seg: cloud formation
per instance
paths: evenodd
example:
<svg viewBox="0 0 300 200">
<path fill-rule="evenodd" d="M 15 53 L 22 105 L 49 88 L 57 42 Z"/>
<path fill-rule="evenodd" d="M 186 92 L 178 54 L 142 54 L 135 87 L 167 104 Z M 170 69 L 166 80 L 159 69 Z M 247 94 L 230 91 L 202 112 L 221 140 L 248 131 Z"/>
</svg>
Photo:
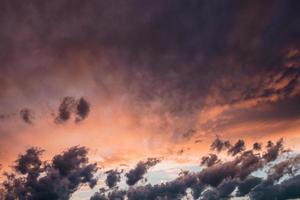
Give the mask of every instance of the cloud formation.
<svg viewBox="0 0 300 200">
<path fill-rule="evenodd" d="M 90 186 L 91 188 L 95 186 L 96 182 L 94 175 L 97 169 L 96 164 L 88 164 L 87 149 L 83 147 L 72 147 L 66 151 L 53 157 L 52 162 L 45 162 L 40 159 L 43 150 L 36 148 L 30 148 L 16 160 L 14 168 L 15 171 L 11 173 L 6 173 L 6 179 L 2 185 L 2 198 L 5 199 L 47 199 L 51 200 L 60 199 L 69 199 L 74 192 L 82 185 L 86 184 Z"/>
<path fill-rule="evenodd" d="M 210 154 L 207 156 L 203 156 L 201 160 L 201 165 L 207 165 L 205 166 L 210 167 L 215 164 L 219 163 L 221 161 L 216 154 Z"/>
<path fill-rule="evenodd" d="M 234 159 L 230 161 L 214 163 L 214 165 L 208 166 L 199 172 L 182 173 L 175 180 L 160 184 L 153 185 L 149 184 L 141 186 L 131 187 L 127 190 L 121 189 L 112 190 L 106 193 L 101 191 L 96 193 L 91 199 L 94 200 L 112 200 L 117 197 L 121 199 L 137 200 L 140 199 L 150 200 L 165 199 L 180 199 L 187 195 L 187 189 L 191 189 L 191 194 L 194 199 L 216 199 L 228 198 L 231 196 L 244 196 L 250 194 L 250 199 L 282 199 L 300 197 L 295 187 L 298 186 L 298 177 L 291 178 L 279 184 L 274 185 L 275 182 L 268 178 L 264 181 L 262 178 L 251 176 L 252 173 L 264 167 L 274 159 L 270 160 L 268 156 L 263 156 L 271 151 L 270 150 L 263 155 L 253 153 L 253 150 L 246 150 L 235 156 Z M 289 170 L 282 170 L 293 167 L 297 170 L 297 162 L 299 165 L 299 156 L 288 158 L 280 164 L 276 164 L 269 173 L 269 177 L 277 176 L 277 174 L 287 174 Z M 273 145 L 272 150 L 277 151 L 275 159 L 284 152 L 280 150 Z M 282 144 L 282 140 L 276 142 L 280 147 Z M 237 189 L 236 195 L 232 193 L 235 189 Z M 216 155 L 212 156 L 209 157 L 216 157 Z"/>
<path fill-rule="evenodd" d="M 98 153 L 109 160 L 134 159 L 147 152 L 147 158 L 152 153 L 158 156 L 172 156 L 163 148 L 167 147 L 175 152 L 192 141 L 204 141 L 182 155 L 182 159 L 199 156 L 198 150 L 206 151 L 207 144 L 216 134 L 231 141 L 242 137 L 244 142 L 252 141 L 262 142 L 284 136 L 287 145 L 299 148 L 300 90 L 300 39 L 299 34 L 300 14 L 300 4 L 298 0 L 246 1 L 231 0 L 227 2 L 168 0 L 164 1 L 116 0 L 104 1 L 94 0 L 84 1 L 78 0 L 24 1 L 1 0 L 0 5 L 0 108 L 1 112 L 0 119 L 0 162 L 8 162 L 25 146 L 37 145 L 51 151 L 75 145 L 79 141 L 84 145 L 99 149 L 99 142 L 105 141 L 106 145 Z M 252 151 L 244 150 L 242 143 L 230 145 L 228 141 L 219 139 L 211 147 L 214 153 L 230 151 L 233 160 L 229 163 L 218 162 L 214 156 L 206 156 L 204 163 L 212 170 L 223 171 L 229 179 L 247 178 L 250 172 L 272 161 L 285 151 L 280 142 L 266 147 L 254 146 Z M 164 185 L 168 193 L 155 186 L 161 195 L 166 194 L 170 196 L 174 188 L 181 184 L 193 187 L 193 180 L 197 183 L 193 190 L 202 189 L 195 178 L 189 177 L 182 178 L 178 181 Z M 205 194 L 213 196 L 226 196 L 216 188 L 224 181 L 222 177 L 215 177 L 206 170 L 202 177 L 213 177 L 211 185 L 218 185 Z M 23 112 L 19 121 L 20 116 L 20 108 L 34 108 L 35 119 L 31 118 L 30 112 Z M 245 168 L 244 173 L 237 169 L 234 173 L 228 168 L 237 163 Z M 122 195 L 128 191 L 110 191 L 111 198 Z M 55 108 L 55 124 L 46 113 L 52 112 Z M 227 182 L 228 191 L 241 180 L 234 180 L 235 184 Z M 61 167 L 55 169 L 59 177 L 65 173 Z M 146 190 L 151 196 L 153 186 L 149 186 Z M 24 122 L 28 124 L 33 122 L 35 126 L 24 126 Z M 74 128 L 73 122 L 80 124 Z M 134 188 L 130 194 L 134 198 Z M 60 103 L 56 101 L 65 96 Z M 17 142 L 21 145 L 10 145 Z M 262 158 L 256 155 L 262 153 Z M 179 189 L 181 195 L 183 190 Z"/>
<path fill-rule="evenodd" d="M 245 142 L 242 140 L 238 140 L 233 146 L 228 149 L 228 154 L 232 155 L 233 156 L 234 156 L 239 153 L 245 150 Z"/>
<path fill-rule="evenodd" d="M 138 181 L 142 179 L 147 172 L 149 168 L 153 167 L 154 166 L 158 163 L 160 162 L 160 160 L 156 158 L 147 158 L 149 159 L 145 162 L 142 161 L 137 164 L 134 169 L 132 169 L 127 173 L 125 175 L 127 178 L 126 183 L 130 186 L 135 185 Z"/>
<path fill-rule="evenodd" d="M 65 122 L 71 119 L 72 115 L 76 115 L 75 122 L 77 123 L 85 119 L 88 115 L 90 111 L 90 104 L 82 97 L 78 100 L 77 100 L 73 97 L 64 97 L 59 107 L 57 117 L 55 118 L 55 122 L 60 124 Z"/>
<path fill-rule="evenodd" d="M 120 174 L 124 171 L 112 170 L 108 170 L 110 171 L 106 171 L 105 174 L 107 174 L 107 176 L 105 182 L 108 187 L 111 188 L 115 187 L 117 184 L 121 179 Z"/>
<path fill-rule="evenodd" d="M 76 110 L 76 112 L 77 116 L 75 120 L 76 122 L 80 122 L 81 121 L 87 117 L 90 111 L 90 105 L 84 98 L 80 98 L 77 103 Z"/>
<path fill-rule="evenodd" d="M 226 150 L 226 149 L 230 148 L 231 145 L 229 141 L 228 140 L 222 141 L 224 140 L 221 140 L 218 136 L 213 142 L 210 147 L 211 147 L 211 150 L 214 150 L 218 152 L 218 153 L 222 151 L 222 150 Z"/>
<path fill-rule="evenodd" d="M 127 181 L 129 188 L 125 189 L 115 187 L 120 180 L 122 171 L 114 170 L 106 171 L 106 182 L 108 190 L 102 188 L 89 199 L 94 200 L 110 200 L 123 199 L 136 200 L 179 199 L 185 197 L 190 189 L 193 199 L 218 199 L 227 198 L 235 196 L 244 196 L 248 195 L 251 199 L 284 199 L 300 197 L 297 187 L 299 186 L 299 175 L 290 177 L 285 180 L 278 182 L 284 175 L 293 175 L 299 171 L 300 160 L 298 155 L 289 157 L 285 157 L 285 150 L 281 139 L 275 143 L 269 142 L 267 146 L 267 150 L 263 155 L 259 154 L 254 154 L 252 150 L 246 150 L 234 156 L 232 160 L 224 162 L 220 160 L 216 161 L 217 157 L 215 154 L 207 156 L 207 158 L 213 158 L 213 165 L 209 165 L 198 172 L 190 172 L 182 173 L 175 179 L 171 181 L 153 185 L 149 184 L 133 186 L 146 174 L 148 169 L 161 161 L 155 158 L 149 158 L 146 162 L 140 161 L 134 169 L 130 170 L 126 175 Z M 73 193 L 79 189 L 81 185 L 87 184 L 92 188 L 96 183 L 95 173 L 97 169 L 96 164 L 89 164 L 87 156 L 87 149 L 83 147 L 79 147 L 75 146 L 53 157 L 51 162 L 48 161 L 44 162 L 40 158 L 44 151 L 38 148 L 30 148 L 15 161 L 14 172 L 10 173 L 6 173 L 6 179 L 2 185 L 2 199 L 9 199 L 24 198 L 33 199 L 69 199 Z M 267 164 L 271 166 L 266 179 L 255 177 L 251 174 L 256 171 L 264 168 Z M 284 160 L 278 163 L 272 165 L 272 161 L 278 158 L 279 156 L 283 156 Z M 272 153 L 272 159 L 265 154 L 278 150 L 278 153 Z M 237 189 L 235 194 L 232 192 Z"/>
</svg>

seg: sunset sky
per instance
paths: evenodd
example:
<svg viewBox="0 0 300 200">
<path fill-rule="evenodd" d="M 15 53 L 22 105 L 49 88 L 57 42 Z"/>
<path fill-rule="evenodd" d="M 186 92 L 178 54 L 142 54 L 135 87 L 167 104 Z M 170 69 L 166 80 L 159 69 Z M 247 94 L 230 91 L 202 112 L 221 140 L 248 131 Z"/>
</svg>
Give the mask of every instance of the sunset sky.
<svg viewBox="0 0 300 200">
<path fill-rule="evenodd" d="M 170 180 L 182 169 L 194 170 L 203 156 L 211 151 L 210 145 L 217 137 L 234 143 L 239 139 L 243 139 L 249 149 L 255 141 L 265 143 L 269 140 L 276 141 L 283 137 L 285 146 L 296 152 L 300 151 L 300 1 L 295 0 L 245 1 L 153 0 L 88 0 L 51 0 L 47 1 L 35 0 L 1 0 L 0 5 L 0 160 L 2 171 L 8 170 L 20 153 L 31 147 L 39 147 L 45 150 L 42 158 L 49 160 L 56 154 L 75 145 L 84 146 L 89 149 L 89 160 L 97 163 L 105 169 L 110 169 L 122 166 L 132 167 L 138 162 L 154 156 L 163 160 L 151 170 L 149 176 L 153 183 Z M 60 109 L 66 97 L 73 100 L 69 119 L 58 120 L 62 113 Z M 83 187 L 75 199 L 86 199 L 92 194 L 90 188 L 86 194 Z M 81 98 L 87 109 L 85 115 L 80 118 L 78 107 Z M 225 154 L 220 156 L 227 159 Z"/>
</svg>

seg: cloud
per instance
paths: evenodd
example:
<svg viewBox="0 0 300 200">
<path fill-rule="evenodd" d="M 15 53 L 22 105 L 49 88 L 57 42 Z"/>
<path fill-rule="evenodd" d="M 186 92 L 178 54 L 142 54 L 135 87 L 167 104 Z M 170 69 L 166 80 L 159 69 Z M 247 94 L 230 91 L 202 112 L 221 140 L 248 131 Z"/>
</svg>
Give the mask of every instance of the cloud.
<svg viewBox="0 0 300 200">
<path fill-rule="evenodd" d="M 233 156 L 234 156 L 239 153 L 245 150 L 245 142 L 242 140 L 238 140 L 233 146 L 228 149 L 228 154 L 232 155 Z"/>
<path fill-rule="evenodd" d="M 75 122 L 77 123 L 85 119 L 88 115 L 90 111 L 90 104 L 82 97 L 78 100 L 77 100 L 73 97 L 64 97 L 59 107 L 57 117 L 55 118 L 55 122 L 60 124 L 65 122 L 71 119 L 72 115 L 76 115 Z"/>
<path fill-rule="evenodd" d="M 80 98 L 78 102 L 77 101 L 76 112 L 77 116 L 75 121 L 78 122 L 79 122 L 86 118 L 88 115 L 90 111 L 90 105 L 84 98 Z"/>
<path fill-rule="evenodd" d="M 16 114 L 0 114 L 0 121 L 3 121 L 9 119 Z"/>
<path fill-rule="evenodd" d="M 94 195 L 91 199 L 95 200 L 97 196 L 100 199 L 107 199 L 112 200 L 114 195 L 121 195 L 120 199 L 124 199 L 126 197 L 130 200 L 134 200 L 143 199 L 147 200 L 164 199 L 180 199 L 187 195 L 187 188 L 191 189 L 192 196 L 196 199 L 200 197 L 206 199 L 214 199 L 227 198 L 230 196 L 234 196 L 233 192 L 237 187 L 237 196 L 244 196 L 251 192 L 251 195 L 256 195 L 255 191 L 257 187 L 261 187 L 260 185 L 264 183 L 262 179 L 251 176 L 252 173 L 266 166 L 271 160 L 259 154 L 254 154 L 252 150 L 246 150 L 235 156 L 233 160 L 224 162 L 219 162 L 211 166 L 205 168 L 199 172 L 181 173 L 179 177 L 172 181 L 160 184 L 153 185 L 149 184 L 142 186 L 131 187 L 127 190 L 114 190 L 106 194 L 99 192 Z M 280 151 L 275 155 L 280 155 L 284 151 Z M 282 144 L 280 139 L 276 144 Z"/>
<path fill-rule="evenodd" d="M 258 151 L 260 151 L 262 147 L 260 143 L 256 142 L 253 144 L 253 150 Z"/>
<path fill-rule="evenodd" d="M 108 170 L 110 171 L 106 171 L 105 174 L 107 174 L 107 176 L 105 182 L 108 187 L 111 188 L 115 187 L 117 184 L 121 179 L 120 174 L 124 171 L 112 170 Z"/>
<path fill-rule="evenodd" d="M 55 122 L 58 123 L 63 123 L 69 120 L 73 111 L 75 106 L 76 106 L 76 102 L 74 97 L 64 97 L 60 105 L 58 110 L 58 114 L 56 118 L 55 117 Z"/>
<path fill-rule="evenodd" d="M 219 138 L 218 136 L 212 143 L 210 147 L 211 147 L 211 150 L 216 150 L 218 153 L 222 151 L 222 150 L 226 150 L 227 149 L 231 147 L 229 146 L 231 146 L 229 141 L 227 140 L 224 141 L 220 139 Z"/>
<path fill-rule="evenodd" d="M 231 128 L 246 122 L 263 122 L 268 126 L 284 121 L 287 127 L 299 118 L 299 23 L 299 1 L 276 1 L 263 3 L 257 0 L 249 2 L 233 1 L 222 3 L 211 1 L 194 1 L 187 3 L 180 0 L 154 1 L 143 2 L 138 0 L 85 1 L 74 0 L 71 4 L 68 0 L 33 1 L 29 4 L 25 2 L 1 1 L 0 62 L 0 111 L 7 114 L 29 103 L 36 105 L 35 111 L 43 110 L 46 104 L 51 104 L 61 96 L 75 96 L 90 95 L 92 100 L 96 100 L 95 110 L 99 110 L 94 121 L 106 119 L 101 125 L 93 124 L 86 127 L 86 140 L 93 141 L 94 137 L 103 139 L 111 124 L 123 133 L 111 137 L 109 141 L 129 140 L 128 145 L 140 140 L 125 134 L 141 127 L 141 136 L 154 152 L 166 144 L 185 141 L 185 131 L 191 129 L 198 131 L 194 134 L 187 134 L 188 138 L 202 134 L 209 139 L 216 134 L 229 134 L 228 138 L 243 134 L 248 137 L 255 137 L 262 132 L 252 130 L 257 126 L 251 126 L 249 135 L 242 130 L 230 134 Z M 45 142 L 45 135 L 49 135 L 49 131 L 44 133 L 17 134 L 21 130 L 1 126 L 1 140 L 10 145 L 13 141 L 23 141 L 20 147 L 39 140 L 46 146 L 74 143 L 73 135 L 60 137 L 60 144 Z M 80 121 L 90 117 L 88 102 L 73 106 L 64 99 L 57 111 L 55 122 L 61 124 L 71 120 Z M 265 160 L 273 160 L 280 151 L 276 148 L 265 151 Z M 218 152 L 228 150 L 227 144 L 221 143 L 212 148 Z M 1 151 L 10 152 L 18 147 L 1 145 Z M 103 124 L 107 125 L 101 134 L 94 134 L 95 130 Z M 113 152 L 124 153 L 125 148 L 115 147 L 110 146 Z M 256 157 L 248 153 L 247 160 L 256 162 Z M 44 130 L 53 130 L 51 126 L 45 126 Z M 161 147 L 152 148 L 154 143 Z M 140 145 L 138 151 L 146 145 Z M 238 156 L 245 155 L 242 151 Z"/>
<path fill-rule="evenodd" d="M 25 154 L 23 155 L 19 155 L 19 157 L 16 161 L 16 165 L 14 167 L 16 171 L 21 173 L 22 174 L 27 174 L 30 172 L 37 171 L 37 173 L 39 173 L 38 171 L 40 168 L 42 164 L 42 162 L 40 159 L 40 157 L 43 152 L 44 151 L 38 148 L 30 148 L 28 149 L 27 149 Z"/>
<path fill-rule="evenodd" d="M 207 165 L 205 166 L 210 167 L 220 162 L 222 160 L 218 159 L 218 156 L 214 154 L 210 154 L 207 156 L 203 156 L 201 160 L 201 165 Z"/>
<path fill-rule="evenodd" d="M 88 96 L 96 113 L 93 117 L 106 119 L 105 125 L 114 123 L 117 128 L 124 130 L 124 120 L 115 120 L 121 116 L 128 116 L 130 125 L 124 132 L 140 127 L 151 136 L 158 132 L 164 132 L 163 137 L 168 137 L 167 142 L 182 142 L 186 140 L 184 136 L 187 130 L 198 130 L 191 138 L 203 134 L 210 138 L 216 134 L 223 134 L 224 126 L 231 126 L 250 120 L 288 119 L 299 119 L 299 114 L 297 94 L 299 95 L 299 67 L 297 62 L 299 38 L 295 36 L 298 32 L 298 3 L 273 1 L 271 5 L 257 1 L 250 3 L 242 3 L 235 1 L 229 3 L 201 2 L 183 3 L 179 0 L 163 2 L 149 2 L 145 13 L 145 5 L 138 0 L 102 2 L 90 1 L 82 3 L 77 0 L 70 6 L 67 0 L 55 0 L 43 3 L 33 0 L 32 4 L 9 2 L 0 4 L 4 9 L 0 22 L 3 30 L 0 34 L 1 47 L 0 92 L 0 109 L 5 114 L 22 107 L 36 105 L 34 111 L 43 113 L 49 103 L 52 108 L 56 100 L 64 96 L 75 97 Z M 70 120 L 82 120 L 84 115 L 91 118 L 87 109 L 79 116 L 62 107 L 56 114 L 56 123 L 64 123 Z M 18 137 L 14 130 L 8 137 Z M 64 143 L 71 143 L 69 138 L 65 137 Z M 43 134 L 38 134 L 37 139 L 45 138 Z M 110 110 L 115 114 L 107 114 L 106 109 Z M 46 120 L 44 114 L 36 115 Z M 115 7 L 120 7 L 120 11 L 116 12 Z M 270 107 L 268 111 L 263 111 L 266 107 Z M 151 145 L 157 142 L 147 141 Z M 102 105 L 105 109 L 98 109 Z"/>
<path fill-rule="evenodd" d="M 300 192 L 298 188 L 300 184 L 300 175 L 291 178 L 282 182 L 282 183 L 274 185 L 272 181 L 265 181 L 257 186 L 251 191 L 250 195 L 250 199 L 260 200 L 267 199 L 274 200 L 278 200 L 293 199 L 300 198 Z"/>
<path fill-rule="evenodd" d="M 33 124 L 34 115 L 32 110 L 28 109 L 29 108 L 25 108 L 20 111 L 20 116 L 23 121 L 28 124 Z"/>
<path fill-rule="evenodd" d="M 239 182 L 238 187 L 237 196 L 244 196 L 248 194 L 254 187 L 262 182 L 262 178 L 257 177 L 253 177 L 251 176 L 247 178 L 243 181 Z"/>
<path fill-rule="evenodd" d="M 285 175 L 294 176 L 299 169 L 300 165 L 300 155 L 296 155 L 296 156 L 290 158 L 286 158 L 282 161 L 276 164 L 270 168 L 268 175 L 268 180 L 277 181 Z"/>
<path fill-rule="evenodd" d="M 138 186 L 134 186 L 139 180 L 143 178 L 149 168 L 157 164 L 160 160 L 153 158 L 138 163 L 135 168 L 131 170 L 125 175 L 127 179 L 128 189 L 119 189 L 115 184 L 120 181 L 120 172 L 116 170 L 110 170 L 105 172 L 107 175 L 106 184 L 111 189 L 107 190 L 103 188 L 91 197 L 91 200 L 106 200 L 125 199 L 134 200 L 143 199 L 147 200 L 166 199 L 175 199 L 182 198 L 187 195 L 188 188 L 191 190 L 191 195 L 196 199 L 200 197 L 205 199 L 215 199 L 228 198 L 236 195 L 232 192 L 237 189 L 236 196 L 244 196 L 249 194 L 252 199 L 283 199 L 300 197 L 297 188 L 299 181 L 299 176 L 295 176 L 275 185 L 275 182 L 284 175 L 292 174 L 299 170 L 299 155 L 291 157 L 273 165 L 270 169 L 268 176 L 266 180 L 251 176 L 252 173 L 264 167 L 279 156 L 285 152 L 281 139 L 275 143 L 269 142 L 267 146 L 268 150 L 280 147 L 282 150 L 272 156 L 272 159 L 263 155 L 258 154 L 254 154 L 252 150 L 246 150 L 235 156 L 232 160 L 224 162 L 219 161 L 205 168 L 198 172 L 190 172 L 182 173 L 175 179 L 171 181 L 154 185 L 149 184 Z M 91 187 L 95 186 L 97 180 L 94 176 L 97 169 L 96 164 L 89 164 L 87 156 L 87 149 L 84 147 L 79 147 L 75 146 L 53 157 L 52 161 L 43 162 L 40 158 L 44 150 L 37 148 L 31 148 L 19 156 L 15 163 L 13 173 L 6 173 L 6 181 L 5 179 L 2 186 L 4 198 L 12 199 L 24 197 L 32 199 L 43 199 L 47 197 L 49 199 L 69 199 L 74 192 L 83 184 L 87 184 Z"/>
<path fill-rule="evenodd" d="M 160 116 L 170 115 L 175 119 L 188 121 L 195 128 L 198 114 L 211 106 L 208 102 L 221 107 L 241 107 L 252 102 L 267 102 L 279 93 L 282 98 L 294 96 L 297 92 L 297 67 L 285 67 L 286 61 L 295 63 L 299 39 L 293 36 L 298 32 L 297 22 L 300 20 L 297 14 L 298 3 L 273 1 L 272 6 L 255 1 L 256 3 L 242 3 L 234 1 L 227 4 L 216 4 L 212 2 L 194 2 L 188 5 L 177 0 L 171 2 L 152 2 L 148 4 L 148 10 L 144 13 L 144 5 L 135 0 L 126 3 L 115 0 L 111 2 L 86 2 L 80 5 L 74 1 L 70 7 L 65 0 L 48 3 L 33 2 L 30 6 L 24 3 L 18 4 L 18 15 L 13 8 L 17 5 L 13 1 L 3 5 L 4 9 L 3 16 L 9 16 L 0 22 L 4 30 L 0 36 L 3 49 L 1 75 L 1 95 L 8 97 L 11 90 L 22 91 L 35 97 L 43 98 L 43 88 L 47 88 L 50 97 L 57 96 L 75 91 L 81 93 L 86 90 L 96 96 L 98 93 L 107 100 L 120 91 L 130 94 L 131 103 L 135 109 L 141 108 L 141 115 L 153 112 Z M 150 106 L 158 102 L 161 106 L 158 110 L 152 110 Z M 1 102 L 4 106 L 10 99 L 4 98 Z M 122 9 L 118 13 L 114 9 L 116 5 Z M 180 127 L 178 132 L 183 133 L 186 127 Z M 19 31 L 11 30 L 11 27 L 20 27 Z M 217 10 L 221 11 L 219 15 L 213 15 Z M 21 24 L 24 15 L 27 20 Z M 68 117 L 67 112 L 60 117 Z M 23 46 L 29 51 L 22 51 Z M 286 24 L 290 25 L 282 31 Z M 24 101 L 29 101 L 21 95 Z M 174 15 L 181 12 L 180 16 Z"/>
<path fill-rule="evenodd" d="M 14 168 L 15 172 L 5 174 L 7 178 L 4 182 L 3 187 L 3 193 L 4 199 L 23 199 L 21 198 L 30 199 L 69 199 L 74 192 L 83 184 L 87 184 L 91 187 L 95 187 L 96 181 L 94 174 L 97 169 L 96 164 L 88 164 L 87 149 L 83 147 L 72 147 L 61 154 L 54 156 L 52 162 L 43 162 L 40 158 L 43 150 L 36 148 L 30 148 L 16 160 Z"/>
<path fill-rule="evenodd" d="M 135 168 L 131 170 L 127 173 L 124 175 L 128 178 L 127 179 L 126 183 L 130 186 L 135 185 L 138 181 L 142 179 L 143 177 L 147 172 L 147 170 L 155 165 L 160 162 L 160 160 L 156 158 L 147 158 L 149 159 L 145 162 L 142 161 L 137 164 Z"/>
<path fill-rule="evenodd" d="M 279 139 L 281 140 L 277 141 L 275 145 L 274 145 L 272 141 L 269 141 L 267 147 L 267 151 L 264 153 L 263 158 L 267 160 L 268 162 L 273 161 L 277 158 L 280 153 L 284 151 L 283 144 L 283 139 Z"/>
</svg>

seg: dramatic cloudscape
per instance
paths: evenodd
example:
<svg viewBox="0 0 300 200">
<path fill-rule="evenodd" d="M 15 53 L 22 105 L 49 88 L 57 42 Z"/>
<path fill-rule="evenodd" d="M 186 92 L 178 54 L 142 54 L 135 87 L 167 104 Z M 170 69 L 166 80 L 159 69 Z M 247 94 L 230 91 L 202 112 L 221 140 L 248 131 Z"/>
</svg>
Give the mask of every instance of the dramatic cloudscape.
<svg viewBox="0 0 300 200">
<path fill-rule="evenodd" d="M 300 105 L 300 1 L 296 0 L 231 0 L 225 1 L 211 0 L 82 0 L 0 0 L 0 150 L 1 176 L 0 199 L 11 200 L 17 199 L 78 200 L 128 200 L 224 199 L 279 200 L 300 198 Z"/>
</svg>

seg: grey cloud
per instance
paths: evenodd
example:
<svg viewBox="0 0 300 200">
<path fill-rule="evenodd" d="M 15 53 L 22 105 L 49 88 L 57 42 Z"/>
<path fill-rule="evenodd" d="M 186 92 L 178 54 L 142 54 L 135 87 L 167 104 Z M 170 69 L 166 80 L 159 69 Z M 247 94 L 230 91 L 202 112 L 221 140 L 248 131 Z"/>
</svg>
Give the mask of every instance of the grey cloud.
<svg viewBox="0 0 300 200">
<path fill-rule="evenodd" d="M 105 182 L 108 187 L 111 188 L 115 187 L 117 184 L 121 179 L 120 174 L 124 171 L 112 170 L 108 170 L 110 171 L 106 171 L 105 174 L 107 174 L 107 176 Z"/>
<path fill-rule="evenodd" d="M 73 97 L 64 97 L 58 109 L 58 113 L 56 119 L 55 117 L 55 122 L 61 124 L 66 122 L 71 119 L 72 115 L 76 115 L 75 122 L 77 123 L 85 119 L 88 115 L 90 111 L 90 104 L 82 97 L 78 100 L 77 100 Z"/>
<path fill-rule="evenodd" d="M 128 178 L 127 179 L 126 183 L 130 186 L 134 185 L 140 180 L 143 178 L 144 174 L 146 174 L 148 169 L 154 166 L 158 163 L 160 162 L 160 160 L 156 158 L 147 158 L 149 159 L 145 162 L 142 162 L 142 161 L 137 164 L 135 168 L 131 170 L 127 173 L 124 175 Z"/>
<path fill-rule="evenodd" d="M 257 186 L 251 191 L 250 195 L 250 199 L 253 200 L 261 200 L 265 199 L 274 200 L 280 200 L 293 199 L 300 198 L 300 192 L 298 188 L 299 188 L 300 182 L 300 175 L 291 178 L 282 182 L 282 183 L 278 184 L 274 184 L 274 182 L 272 181 L 266 181 Z"/>
<path fill-rule="evenodd" d="M 75 106 L 76 106 L 75 98 L 73 97 L 64 97 L 60 105 L 58 110 L 58 114 L 56 118 L 55 117 L 55 122 L 58 123 L 63 123 L 69 120 L 73 111 Z"/>
<path fill-rule="evenodd" d="M 234 156 L 239 153 L 245 150 L 245 142 L 242 140 L 238 140 L 233 146 L 228 149 L 228 154 L 232 155 L 233 156 Z"/>
<path fill-rule="evenodd" d="M 276 144 L 272 144 L 274 143 L 271 141 L 268 142 L 267 147 L 267 151 L 264 153 L 263 158 L 267 160 L 268 161 L 272 161 L 276 159 L 280 153 L 284 151 L 283 143 L 283 139 L 281 139 L 277 141 Z"/>
<path fill-rule="evenodd" d="M 196 173 L 181 173 L 179 177 L 172 181 L 160 184 L 153 185 L 149 184 L 143 186 L 131 187 L 127 190 L 114 190 L 106 194 L 99 192 L 95 194 L 95 199 L 98 199 L 96 197 L 112 200 L 114 199 L 110 195 L 117 194 L 122 196 L 121 200 L 126 197 L 130 200 L 134 200 L 143 199 L 147 200 L 170 199 L 180 199 L 187 194 L 187 188 L 191 189 L 194 198 L 207 199 L 207 198 L 216 199 L 228 198 L 232 195 L 233 196 L 232 192 L 237 188 L 237 196 L 243 196 L 249 193 L 252 195 L 256 195 L 256 188 L 261 187 L 264 183 L 261 178 L 251 176 L 251 173 L 261 169 L 268 164 L 271 160 L 266 157 L 259 154 L 255 154 L 252 150 L 247 150 L 242 152 L 230 161 L 217 163 Z M 285 151 L 279 151 L 276 158 Z M 281 139 L 275 144 L 282 144 Z M 277 145 L 273 145 L 272 148 Z"/>
<path fill-rule="evenodd" d="M 76 118 L 76 122 L 80 122 L 81 121 L 87 117 L 90 111 L 90 105 L 84 98 L 80 98 L 77 103 L 76 110 L 77 117 Z"/>
<path fill-rule="evenodd" d="M 211 150 L 216 150 L 218 152 L 222 152 L 220 151 L 225 150 L 229 148 L 231 147 L 229 146 L 231 146 L 229 141 L 225 140 L 226 141 L 221 140 L 218 136 L 212 143 L 211 146 Z"/>
<path fill-rule="evenodd" d="M 256 142 L 253 144 L 253 150 L 260 151 L 262 147 L 262 145 L 260 143 Z"/>
<path fill-rule="evenodd" d="M 218 159 L 218 156 L 214 154 L 210 154 L 207 156 L 203 156 L 201 160 L 201 165 L 207 165 L 205 166 L 210 167 L 220 162 L 222 160 Z"/>
<path fill-rule="evenodd" d="M 55 156 L 51 162 L 45 162 L 40 159 L 40 157 L 43 151 L 37 148 L 31 148 L 26 151 L 25 154 L 19 156 L 15 163 L 14 167 L 15 171 L 10 174 L 7 173 L 2 186 L 4 199 L 31 199 L 35 200 L 42 199 L 54 200 L 59 199 L 69 199 L 74 192 L 83 184 L 87 184 L 91 187 L 95 187 L 96 181 L 94 174 L 97 169 L 96 164 L 88 164 L 87 149 L 83 147 L 73 147 L 60 154 Z"/>
</svg>

